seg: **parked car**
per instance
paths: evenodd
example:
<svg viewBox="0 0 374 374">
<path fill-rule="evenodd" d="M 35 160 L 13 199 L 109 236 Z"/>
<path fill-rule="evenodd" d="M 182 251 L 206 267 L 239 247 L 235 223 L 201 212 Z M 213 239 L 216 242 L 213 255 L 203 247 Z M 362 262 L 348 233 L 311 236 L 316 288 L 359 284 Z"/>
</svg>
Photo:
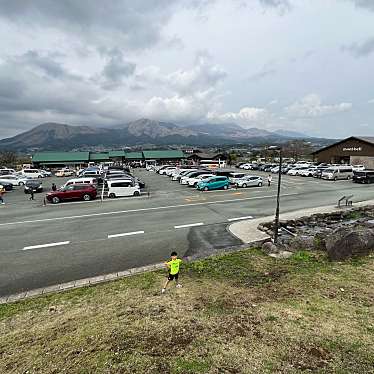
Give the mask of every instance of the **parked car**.
<svg viewBox="0 0 374 374">
<path fill-rule="evenodd" d="M 352 165 L 352 169 L 354 172 L 357 171 L 363 171 L 365 170 L 365 166 L 363 165 Z"/>
<path fill-rule="evenodd" d="M 97 185 L 97 180 L 98 179 L 89 177 L 91 178 L 81 177 L 83 178 L 74 178 L 67 181 L 66 182 L 62 187 L 63 188 L 65 188 L 70 185 L 80 184 L 93 185 Z"/>
<path fill-rule="evenodd" d="M 24 186 L 24 193 L 27 194 L 31 193 L 32 190 L 35 193 L 39 193 L 43 191 L 43 186 L 41 181 L 36 179 L 34 180 L 27 180 Z"/>
<path fill-rule="evenodd" d="M 323 179 L 329 180 L 333 180 L 335 181 L 339 179 L 348 179 L 348 180 L 353 178 L 353 172 L 352 167 L 348 166 L 339 166 L 337 167 L 331 167 L 324 170 L 321 177 Z"/>
<path fill-rule="evenodd" d="M 0 171 L 0 176 L 5 175 L 11 175 L 16 173 L 17 172 L 13 169 L 5 168 L 1 168 Z"/>
<path fill-rule="evenodd" d="M 12 191 L 13 189 L 13 185 L 11 183 L 4 181 L 0 183 L 0 185 L 2 185 L 5 191 Z"/>
<path fill-rule="evenodd" d="M 75 200 L 83 200 L 88 201 L 96 198 L 97 194 L 96 188 L 92 185 L 78 184 L 73 184 L 75 185 L 70 185 L 64 188 L 61 188 L 53 192 L 47 193 L 46 197 L 49 202 L 56 204 L 62 201 Z"/>
<path fill-rule="evenodd" d="M 322 177 L 322 173 L 324 170 L 328 168 L 328 166 L 323 166 L 321 167 L 319 166 L 314 170 L 313 175 L 314 178 L 318 178 L 321 179 Z"/>
<path fill-rule="evenodd" d="M 263 184 L 263 178 L 259 176 L 252 176 L 246 175 L 246 176 L 236 181 L 236 186 L 238 187 L 247 188 L 245 187 L 256 186 L 261 187 Z"/>
<path fill-rule="evenodd" d="M 298 173 L 298 175 L 306 177 L 312 177 L 314 173 L 317 169 L 317 167 L 311 167 L 309 168 L 300 170 Z"/>
<path fill-rule="evenodd" d="M 129 179 L 116 179 L 112 180 L 109 180 L 105 183 L 107 183 L 108 191 L 108 197 L 111 198 L 129 196 L 139 196 L 140 194 L 140 186 L 133 181 L 135 180 Z"/>
<path fill-rule="evenodd" d="M 300 172 L 309 168 L 308 166 L 298 166 L 292 169 L 287 172 L 288 175 L 295 176 L 300 175 Z"/>
<path fill-rule="evenodd" d="M 172 181 L 180 181 L 181 178 L 189 173 L 191 173 L 195 171 L 197 171 L 197 169 L 181 169 L 180 173 L 179 174 L 175 174 L 172 178 Z"/>
<path fill-rule="evenodd" d="M 369 184 L 374 183 L 374 170 L 366 170 L 362 171 L 354 171 L 353 180 L 356 183 L 360 183 Z"/>
<path fill-rule="evenodd" d="M 196 177 L 202 174 L 206 174 L 210 172 L 206 170 L 196 170 L 198 171 L 194 171 L 187 173 L 181 177 L 180 182 L 179 180 L 180 184 L 188 185 L 188 178 L 195 177 Z"/>
<path fill-rule="evenodd" d="M 248 174 L 242 173 L 238 173 L 234 172 L 236 173 L 231 173 L 229 177 L 229 179 L 230 183 L 235 185 L 237 182 L 237 180 L 239 180 L 245 177 Z"/>
<path fill-rule="evenodd" d="M 195 177 L 191 177 L 187 179 L 187 182 L 189 186 L 191 186 L 196 187 L 199 182 L 201 181 L 215 176 L 214 174 L 202 174 L 200 175 Z"/>
<path fill-rule="evenodd" d="M 27 180 L 30 180 L 26 177 L 25 177 L 14 175 L 0 175 L 0 185 L 3 181 L 5 183 L 10 183 L 14 186 L 21 186 L 25 184 Z"/>
<path fill-rule="evenodd" d="M 203 180 L 198 183 L 196 187 L 199 190 L 206 191 L 211 190 L 222 189 L 228 189 L 230 183 L 228 178 L 224 176 L 214 176 L 214 177 Z"/>
<path fill-rule="evenodd" d="M 52 176 L 52 172 L 45 170 L 40 170 L 40 172 L 43 176 L 44 177 L 50 177 Z"/>
<path fill-rule="evenodd" d="M 55 172 L 55 176 L 58 177 L 64 177 L 71 176 L 75 175 L 74 171 L 73 171 L 69 169 L 60 169 Z"/>
<path fill-rule="evenodd" d="M 169 166 L 165 167 L 159 170 L 158 173 L 161 175 L 166 175 L 166 174 L 169 170 L 172 171 L 176 169 L 176 167 L 174 166 Z"/>
<path fill-rule="evenodd" d="M 43 178 L 43 175 L 39 169 L 33 169 L 29 168 L 31 169 L 22 169 L 21 174 L 24 176 L 32 178 Z"/>
</svg>

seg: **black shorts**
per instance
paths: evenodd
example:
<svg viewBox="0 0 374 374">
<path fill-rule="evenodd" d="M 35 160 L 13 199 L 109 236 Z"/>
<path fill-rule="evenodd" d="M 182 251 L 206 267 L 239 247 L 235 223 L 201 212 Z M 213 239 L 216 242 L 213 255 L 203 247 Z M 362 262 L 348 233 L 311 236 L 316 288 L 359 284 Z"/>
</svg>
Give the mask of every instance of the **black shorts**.
<svg viewBox="0 0 374 374">
<path fill-rule="evenodd" d="M 179 273 L 174 274 L 170 274 L 169 272 L 167 279 L 168 278 L 169 281 L 172 281 L 173 279 L 178 280 Z"/>
</svg>

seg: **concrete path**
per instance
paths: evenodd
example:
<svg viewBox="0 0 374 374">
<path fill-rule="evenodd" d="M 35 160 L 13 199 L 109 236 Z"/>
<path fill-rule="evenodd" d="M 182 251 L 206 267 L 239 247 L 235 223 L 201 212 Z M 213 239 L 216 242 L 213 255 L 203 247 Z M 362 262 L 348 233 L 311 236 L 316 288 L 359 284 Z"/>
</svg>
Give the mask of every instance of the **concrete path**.
<svg viewBox="0 0 374 374">
<path fill-rule="evenodd" d="M 246 244 L 250 244 L 268 240 L 271 237 L 257 228 L 260 223 L 269 222 L 274 220 L 274 215 L 255 219 L 236 222 L 229 226 L 229 232 Z M 374 200 L 366 200 L 368 201 L 356 202 L 352 208 L 343 207 L 339 208 L 335 205 L 317 207 L 293 211 L 280 214 L 280 220 L 288 220 L 297 219 L 306 216 L 310 216 L 317 213 L 327 213 L 350 209 L 363 206 L 374 205 Z"/>
</svg>

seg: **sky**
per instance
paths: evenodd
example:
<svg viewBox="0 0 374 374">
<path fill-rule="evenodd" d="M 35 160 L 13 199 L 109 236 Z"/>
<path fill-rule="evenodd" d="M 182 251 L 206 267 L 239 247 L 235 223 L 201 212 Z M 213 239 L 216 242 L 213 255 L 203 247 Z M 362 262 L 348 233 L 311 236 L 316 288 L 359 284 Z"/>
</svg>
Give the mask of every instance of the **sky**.
<svg viewBox="0 0 374 374">
<path fill-rule="evenodd" d="M 205 124 L 236 123 L 246 128 L 255 127 L 270 130 L 285 129 L 322 137 L 340 138 L 352 135 L 374 136 L 374 0 L 91 0 L 40 0 L 36 1 L 0 0 L 0 138 L 10 137 L 45 122 L 109 127 L 142 118 L 185 124 Z"/>
</svg>

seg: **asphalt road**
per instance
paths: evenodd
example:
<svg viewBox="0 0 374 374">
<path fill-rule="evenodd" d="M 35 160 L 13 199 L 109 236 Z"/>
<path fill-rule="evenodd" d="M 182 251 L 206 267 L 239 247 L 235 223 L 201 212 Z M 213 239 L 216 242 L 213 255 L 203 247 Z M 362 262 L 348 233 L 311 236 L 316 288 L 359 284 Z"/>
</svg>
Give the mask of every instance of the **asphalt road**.
<svg viewBox="0 0 374 374">
<path fill-rule="evenodd" d="M 0 207 L 0 296 L 64 282 L 150 264 L 166 259 L 173 249 L 183 256 L 241 244 L 239 240 L 229 234 L 227 227 L 230 222 L 247 217 L 255 218 L 274 214 L 277 177 L 273 176 L 272 186 L 223 191 L 200 192 L 172 181 L 168 177 L 140 170 L 134 172 L 147 183 L 149 190 L 140 197 L 88 202 L 73 202 L 43 206 L 44 193 L 35 195 L 35 201 L 30 201 L 20 188 L 5 195 L 6 205 Z M 360 185 L 347 181 L 323 181 L 310 178 L 284 176 L 282 180 L 281 205 L 282 212 L 333 204 L 343 195 L 354 194 L 353 202 L 374 198 L 374 185 Z M 49 187 L 53 181 L 62 184 L 63 179 L 49 178 L 43 180 L 44 187 Z"/>
</svg>

